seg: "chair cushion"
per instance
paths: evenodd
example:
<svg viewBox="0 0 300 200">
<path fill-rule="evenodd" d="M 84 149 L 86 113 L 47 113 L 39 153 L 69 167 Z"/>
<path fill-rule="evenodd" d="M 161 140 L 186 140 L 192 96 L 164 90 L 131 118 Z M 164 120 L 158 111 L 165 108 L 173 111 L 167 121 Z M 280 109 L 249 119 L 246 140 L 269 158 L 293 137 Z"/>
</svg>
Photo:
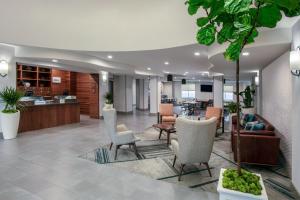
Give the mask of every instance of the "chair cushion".
<svg viewBox="0 0 300 200">
<path fill-rule="evenodd" d="M 125 124 L 119 124 L 121 125 L 117 125 L 117 132 L 121 132 L 128 131 L 129 130 Z"/>
<path fill-rule="evenodd" d="M 160 107 L 159 112 L 161 116 L 170 116 L 174 114 L 173 111 L 173 104 L 160 104 Z"/>
<path fill-rule="evenodd" d="M 162 116 L 162 121 L 165 122 L 175 122 L 176 121 L 176 117 L 174 116 Z"/>
</svg>

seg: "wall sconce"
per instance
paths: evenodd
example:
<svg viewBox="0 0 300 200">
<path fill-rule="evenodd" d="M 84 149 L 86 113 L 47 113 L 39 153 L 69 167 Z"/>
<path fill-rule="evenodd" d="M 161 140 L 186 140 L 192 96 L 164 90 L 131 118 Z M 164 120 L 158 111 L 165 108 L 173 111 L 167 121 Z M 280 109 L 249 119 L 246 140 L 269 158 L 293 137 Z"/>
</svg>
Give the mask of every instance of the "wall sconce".
<svg viewBox="0 0 300 200">
<path fill-rule="evenodd" d="M 4 60 L 1 60 L 0 63 L 0 75 L 3 77 L 7 76 L 8 72 L 8 62 Z"/>
<path fill-rule="evenodd" d="M 259 86 L 259 76 L 255 76 L 255 85 L 258 86 Z"/>
<path fill-rule="evenodd" d="M 104 71 L 102 71 L 102 78 L 103 82 L 107 82 L 108 77 L 108 73 Z"/>
<path fill-rule="evenodd" d="M 295 76 L 300 76 L 300 46 L 296 48 L 298 49 L 294 51 L 291 51 L 290 53 L 290 65 L 291 73 Z"/>
</svg>

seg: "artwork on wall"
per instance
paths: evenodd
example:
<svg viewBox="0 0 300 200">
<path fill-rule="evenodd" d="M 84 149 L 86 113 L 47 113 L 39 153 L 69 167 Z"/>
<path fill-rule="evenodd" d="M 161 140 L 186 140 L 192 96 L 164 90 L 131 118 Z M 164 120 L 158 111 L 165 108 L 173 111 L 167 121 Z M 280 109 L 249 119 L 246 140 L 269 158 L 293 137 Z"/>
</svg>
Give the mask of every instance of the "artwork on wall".
<svg viewBox="0 0 300 200">
<path fill-rule="evenodd" d="M 61 77 L 52 77 L 52 83 L 57 83 L 57 84 L 61 83 Z"/>
</svg>

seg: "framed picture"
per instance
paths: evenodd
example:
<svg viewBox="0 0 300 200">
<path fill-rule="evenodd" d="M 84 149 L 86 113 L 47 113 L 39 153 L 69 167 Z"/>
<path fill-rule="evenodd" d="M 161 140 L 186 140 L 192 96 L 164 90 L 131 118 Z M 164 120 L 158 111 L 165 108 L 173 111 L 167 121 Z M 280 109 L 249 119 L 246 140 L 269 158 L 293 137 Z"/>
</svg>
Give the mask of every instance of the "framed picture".
<svg viewBox="0 0 300 200">
<path fill-rule="evenodd" d="M 57 83 L 57 84 L 61 83 L 61 77 L 52 77 L 52 83 Z"/>
</svg>

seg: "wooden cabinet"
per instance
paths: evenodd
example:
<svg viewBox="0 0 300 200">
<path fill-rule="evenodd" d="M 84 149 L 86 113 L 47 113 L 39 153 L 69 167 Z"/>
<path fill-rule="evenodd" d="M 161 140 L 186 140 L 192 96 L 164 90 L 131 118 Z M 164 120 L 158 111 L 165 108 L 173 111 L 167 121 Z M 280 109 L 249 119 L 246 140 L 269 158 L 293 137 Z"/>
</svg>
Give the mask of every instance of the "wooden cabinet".
<svg viewBox="0 0 300 200">
<path fill-rule="evenodd" d="M 50 68 L 21 64 L 17 63 L 17 88 L 20 90 L 25 91 L 25 85 L 27 85 L 26 90 L 30 90 L 34 92 L 35 95 L 40 96 L 51 96 L 51 81 L 52 77 Z"/>
</svg>

